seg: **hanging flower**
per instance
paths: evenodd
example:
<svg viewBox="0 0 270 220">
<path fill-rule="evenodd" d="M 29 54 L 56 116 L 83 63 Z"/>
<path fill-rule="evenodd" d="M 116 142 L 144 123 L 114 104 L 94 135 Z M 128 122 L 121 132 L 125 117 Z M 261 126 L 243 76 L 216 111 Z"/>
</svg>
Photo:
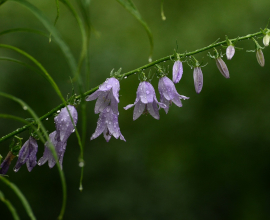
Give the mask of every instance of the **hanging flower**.
<svg viewBox="0 0 270 220">
<path fill-rule="evenodd" d="M 56 138 L 57 131 L 55 131 L 51 133 L 50 132 L 49 137 L 50 141 L 52 144 L 56 152 L 59 163 L 62 170 L 62 164 L 63 158 L 66 148 L 67 143 L 65 142 L 57 141 Z M 48 164 L 51 169 L 56 163 L 56 161 L 49 146 L 49 142 L 48 140 L 45 144 L 45 148 L 44 151 L 43 156 L 39 159 L 38 164 L 40 166 L 44 164 L 48 161 Z"/>
<path fill-rule="evenodd" d="M 158 101 L 156 97 L 155 91 L 153 87 L 149 82 L 144 81 L 139 84 L 136 95 L 136 99 L 134 103 L 135 104 L 130 104 L 123 108 L 126 110 L 134 106 L 135 105 L 134 111 L 133 114 L 133 120 L 136 120 L 143 113 L 149 112 L 155 119 L 159 119 L 159 109 L 157 105 L 157 104 L 162 108 L 166 108 L 166 105 Z"/>
<path fill-rule="evenodd" d="M 26 163 L 28 171 L 31 172 L 34 167 L 35 167 L 37 163 L 37 159 L 36 155 L 38 150 L 38 145 L 36 139 L 31 136 L 30 137 L 24 144 L 20 150 L 17 162 L 14 168 L 15 173 L 16 172 L 20 169 L 22 165 Z"/>
<path fill-rule="evenodd" d="M 183 72 L 183 65 L 181 61 L 179 60 L 175 61 L 175 62 L 173 66 L 173 81 L 174 83 L 178 83 L 181 80 Z"/>
<path fill-rule="evenodd" d="M 264 56 L 262 50 L 263 49 L 258 49 L 256 52 L 256 57 L 258 62 L 261 67 L 263 67 L 265 65 L 265 61 Z"/>
<path fill-rule="evenodd" d="M 66 109 L 66 107 L 62 108 L 60 112 L 54 119 L 56 127 L 56 131 L 52 132 L 49 136 L 50 141 L 54 147 L 62 170 L 62 166 L 63 158 L 66 148 L 68 138 L 75 130 L 67 109 L 68 108 L 71 115 L 73 119 L 74 125 L 76 126 L 78 118 L 78 116 L 77 111 L 75 107 L 71 105 L 68 105 Z M 45 147 L 43 155 L 38 162 L 39 167 L 48 161 L 48 164 L 51 169 L 56 163 L 56 161 L 50 149 L 49 144 L 48 140 L 45 144 Z"/>
<path fill-rule="evenodd" d="M 6 157 L 3 161 L 0 166 L 0 174 L 2 174 L 2 175 L 6 174 L 8 170 L 12 160 L 17 156 L 11 153 L 13 152 L 9 151 Z"/>
<path fill-rule="evenodd" d="M 159 79 L 158 89 L 160 94 L 160 102 L 165 104 L 166 106 L 166 108 L 164 108 L 165 112 L 168 113 L 170 105 L 172 104 L 172 102 L 179 107 L 182 107 L 182 104 L 181 99 L 186 100 L 184 99 L 189 99 L 188 97 L 180 95 L 177 91 L 174 84 L 168 77 L 165 76 Z"/>
<path fill-rule="evenodd" d="M 103 84 L 99 86 L 99 89 L 92 94 L 87 97 L 86 100 L 87 101 L 91 101 L 97 99 L 94 112 L 97 114 L 100 112 L 104 112 L 103 111 L 109 104 L 111 107 L 111 108 L 116 115 L 118 112 L 119 94 L 120 86 L 119 82 L 116 78 L 112 77 L 113 78 L 106 79 L 106 80 Z"/>
<path fill-rule="evenodd" d="M 99 118 L 97 123 L 97 127 L 94 134 L 92 135 L 91 140 L 95 139 L 96 138 L 103 132 L 104 137 L 107 142 L 110 140 L 111 136 L 114 136 L 117 140 L 120 136 L 120 140 L 122 140 L 126 141 L 123 135 L 121 134 L 119 125 L 118 120 L 118 114 L 120 113 L 115 114 L 112 109 L 111 106 L 108 106 L 100 113 Z"/>
<path fill-rule="evenodd" d="M 70 116 L 71 114 L 73 121 L 75 125 L 76 126 L 78 118 L 78 114 L 76 109 L 74 106 L 70 105 L 68 105 L 66 109 L 66 107 L 62 108 L 59 114 L 54 119 L 55 124 L 57 133 L 56 132 L 56 137 L 57 141 L 66 142 L 68 138 L 75 130 L 75 129 L 71 120 Z M 69 114 L 67 110 L 68 107 L 70 114 L 69 116 Z"/>
</svg>

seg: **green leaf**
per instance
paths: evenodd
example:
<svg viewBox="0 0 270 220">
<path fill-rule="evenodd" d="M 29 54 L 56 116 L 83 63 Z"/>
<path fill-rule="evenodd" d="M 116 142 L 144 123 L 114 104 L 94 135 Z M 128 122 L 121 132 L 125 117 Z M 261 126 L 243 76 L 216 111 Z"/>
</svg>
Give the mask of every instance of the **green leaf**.
<svg viewBox="0 0 270 220">
<path fill-rule="evenodd" d="M 150 43 L 150 53 L 149 60 L 151 59 L 153 51 L 153 38 L 152 33 L 146 22 L 143 19 L 140 14 L 138 10 L 132 1 L 133 0 L 117 0 L 120 4 L 136 18 L 143 26 L 147 33 Z"/>
<path fill-rule="evenodd" d="M 20 220 L 20 219 L 17 213 L 15 208 L 13 206 L 9 201 L 5 199 L 4 195 L 0 190 L 0 200 L 4 203 L 5 203 L 8 208 L 10 211 L 12 215 L 14 220 Z"/>
<path fill-rule="evenodd" d="M 42 31 L 33 29 L 25 28 L 13 28 L 15 29 L 10 29 L 0 32 L 0 36 L 3 35 L 10 33 L 19 32 L 25 32 L 38 34 L 42 36 L 44 36 L 48 38 L 49 36 L 49 35 Z"/>
<path fill-rule="evenodd" d="M 36 220 L 36 219 L 30 206 L 27 200 L 23 194 L 17 186 L 5 178 L 1 176 L 0 175 L 0 180 L 2 180 L 2 182 L 3 182 L 14 191 L 17 196 L 18 196 L 22 203 L 27 213 L 31 220 Z"/>
<path fill-rule="evenodd" d="M 43 12 L 30 3 L 24 0 L 8 0 L 17 2 L 25 7 L 31 11 L 42 23 L 48 30 L 52 35 L 54 38 L 56 43 L 58 44 L 64 55 L 65 56 L 70 68 L 73 75 L 75 75 L 77 67 L 76 68 L 77 65 L 74 57 L 69 48 L 64 41 L 63 41 L 61 36 L 57 29 L 54 26 L 49 20 L 43 13 Z"/>
</svg>

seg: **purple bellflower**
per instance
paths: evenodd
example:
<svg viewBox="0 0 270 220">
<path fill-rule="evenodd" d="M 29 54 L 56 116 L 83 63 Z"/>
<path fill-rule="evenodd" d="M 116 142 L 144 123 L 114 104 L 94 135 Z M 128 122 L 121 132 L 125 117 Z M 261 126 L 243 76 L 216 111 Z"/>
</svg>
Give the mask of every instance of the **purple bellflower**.
<svg viewBox="0 0 270 220">
<path fill-rule="evenodd" d="M 97 123 L 97 127 L 94 134 L 92 135 L 91 140 L 95 139 L 96 138 L 103 132 L 104 138 L 108 143 L 112 135 L 113 136 L 117 139 L 120 137 L 120 140 L 122 140 L 126 141 L 123 135 L 121 134 L 118 122 L 118 112 L 116 115 L 114 112 L 111 107 L 112 106 L 108 106 L 100 113 L 99 118 Z"/>
<path fill-rule="evenodd" d="M 158 89 L 160 94 L 160 102 L 165 104 L 167 106 L 164 109 L 167 115 L 169 108 L 172 103 L 172 102 L 179 107 L 182 107 L 181 99 L 186 100 L 184 99 L 189 99 L 188 97 L 180 95 L 177 91 L 174 84 L 168 77 L 165 76 L 159 79 Z"/>
<path fill-rule="evenodd" d="M 218 57 L 216 60 L 216 64 L 221 74 L 226 78 L 230 78 L 229 71 L 225 63 L 221 58 L 222 57 Z"/>
<path fill-rule="evenodd" d="M 49 136 L 50 141 L 54 147 L 61 167 L 62 170 L 62 164 L 63 158 L 66 148 L 67 143 L 57 141 L 56 138 L 57 131 L 53 131 Z M 48 164 L 51 169 L 56 163 L 56 161 L 49 147 L 49 143 L 48 140 L 45 144 L 45 148 L 44 151 L 43 156 L 39 159 L 38 164 L 40 166 L 44 164 L 48 161 Z"/>
<path fill-rule="evenodd" d="M 2 175 L 6 174 L 8 170 L 12 160 L 17 156 L 13 155 L 11 151 L 10 150 L 6 157 L 3 161 L 0 166 L 0 176 L 2 173 Z"/>
<path fill-rule="evenodd" d="M 123 108 L 126 110 L 134 106 L 135 105 L 134 111 L 133 114 L 133 120 L 135 120 L 140 117 L 141 114 L 145 112 L 149 112 L 155 119 L 159 119 L 159 109 L 157 105 L 158 103 L 159 107 L 160 107 L 165 109 L 167 106 L 157 100 L 154 88 L 153 87 L 149 82 L 144 81 L 139 84 L 136 94 L 136 99 L 134 103 L 135 104 L 130 104 Z"/>
<path fill-rule="evenodd" d="M 62 108 L 58 116 L 55 117 L 54 120 L 56 128 L 57 134 L 56 132 L 56 137 L 57 141 L 64 142 L 66 142 L 68 138 L 75 130 L 75 129 L 72 122 L 66 107 L 65 107 L 63 108 Z M 76 108 L 73 106 L 71 105 L 66 106 L 68 107 L 71 116 L 72 116 L 74 124 L 76 126 L 78 118 L 78 114 Z"/>
<path fill-rule="evenodd" d="M 92 94 L 87 97 L 86 100 L 87 101 L 91 101 L 97 99 L 95 107 L 95 114 L 97 114 L 101 112 L 109 105 L 111 106 L 111 108 L 115 114 L 119 114 L 118 113 L 119 93 L 120 87 L 119 81 L 115 78 L 114 77 L 106 79 L 106 80 L 103 84 L 99 86 L 99 89 Z"/>
<path fill-rule="evenodd" d="M 17 162 L 14 168 L 14 172 L 18 172 L 22 165 L 26 163 L 28 171 L 31 172 L 34 167 L 35 167 L 37 163 L 37 159 L 36 155 L 38 150 L 38 145 L 36 139 L 31 136 L 30 137 L 24 144 L 20 150 L 19 153 Z"/>
<path fill-rule="evenodd" d="M 72 122 L 66 107 L 62 108 L 60 113 L 54 119 L 56 127 L 56 131 L 52 132 L 49 136 L 50 141 L 54 147 L 62 170 L 62 166 L 63 158 L 66 148 L 67 142 L 68 137 L 75 131 L 75 129 Z M 45 147 L 43 155 L 39 160 L 38 163 L 39 167 L 48 161 L 48 164 L 51 169 L 56 163 L 56 161 L 49 147 L 49 143 L 48 140 L 45 144 Z M 78 118 L 78 116 L 77 111 L 75 107 L 71 105 L 67 106 L 73 119 L 74 125 L 76 126 Z"/>
<path fill-rule="evenodd" d="M 183 66 L 181 61 L 179 60 L 175 61 L 175 62 L 173 66 L 173 81 L 174 83 L 178 83 L 181 80 L 183 72 Z"/>
</svg>

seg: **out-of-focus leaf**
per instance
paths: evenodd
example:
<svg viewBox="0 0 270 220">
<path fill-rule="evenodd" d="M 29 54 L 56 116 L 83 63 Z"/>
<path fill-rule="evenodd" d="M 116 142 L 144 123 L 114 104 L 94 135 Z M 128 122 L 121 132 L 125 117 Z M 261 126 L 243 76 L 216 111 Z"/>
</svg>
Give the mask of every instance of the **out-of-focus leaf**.
<svg viewBox="0 0 270 220">
<path fill-rule="evenodd" d="M 131 0 L 116 0 L 128 11 L 142 24 L 146 31 L 149 38 L 150 44 L 150 53 L 149 60 L 152 56 L 153 50 L 153 38 L 152 33 L 146 22 L 144 21 L 135 5 L 134 4 Z"/>
</svg>

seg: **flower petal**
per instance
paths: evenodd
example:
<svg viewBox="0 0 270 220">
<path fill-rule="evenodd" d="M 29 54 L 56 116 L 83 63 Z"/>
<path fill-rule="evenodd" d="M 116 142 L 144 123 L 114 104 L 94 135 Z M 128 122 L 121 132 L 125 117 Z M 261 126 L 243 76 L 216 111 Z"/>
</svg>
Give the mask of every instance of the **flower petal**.
<svg viewBox="0 0 270 220">
<path fill-rule="evenodd" d="M 98 97 L 102 92 L 103 91 L 98 90 L 96 91 L 92 94 L 87 97 L 86 96 L 86 101 L 91 101 L 97 99 Z"/>
<path fill-rule="evenodd" d="M 200 67 L 195 67 L 193 72 L 194 84 L 196 93 L 200 93 L 202 89 L 203 85 L 203 76 L 202 71 Z"/>
<path fill-rule="evenodd" d="M 153 103 L 148 103 L 147 105 L 147 109 L 150 114 L 156 119 L 159 120 L 160 116 L 159 118 L 159 113 L 157 105 L 158 104 L 154 101 Z"/>
<path fill-rule="evenodd" d="M 100 113 L 99 118 L 98 120 L 96 129 L 93 135 L 92 135 L 90 140 L 92 140 L 96 138 L 105 130 L 106 126 L 106 117 L 104 113 L 102 113 L 104 112 Z"/>
<path fill-rule="evenodd" d="M 135 120 L 140 117 L 143 112 L 145 108 L 145 104 L 140 101 L 139 100 L 135 106 L 133 114 L 133 120 Z"/>
</svg>

